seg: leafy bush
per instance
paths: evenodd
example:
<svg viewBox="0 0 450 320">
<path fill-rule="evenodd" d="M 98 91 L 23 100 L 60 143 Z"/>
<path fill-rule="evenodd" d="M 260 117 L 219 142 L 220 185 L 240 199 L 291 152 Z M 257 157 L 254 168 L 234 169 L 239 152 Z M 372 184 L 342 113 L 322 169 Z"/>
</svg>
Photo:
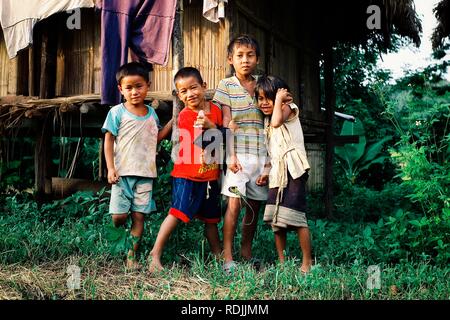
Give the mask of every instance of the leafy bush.
<svg viewBox="0 0 450 320">
<path fill-rule="evenodd" d="M 381 154 L 382 148 L 385 142 L 391 140 L 392 136 L 387 136 L 380 140 L 369 145 L 367 145 L 364 127 L 360 120 L 356 120 L 355 122 L 350 122 L 346 121 L 343 126 L 341 132 L 341 136 L 358 136 L 359 139 L 358 143 L 351 143 L 335 147 L 335 154 L 339 161 L 339 163 L 345 173 L 346 178 L 354 185 L 356 181 L 356 178 L 362 170 L 367 170 L 372 164 L 381 163 L 388 157 Z"/>
<path fill-rule="evenodd" d="M 448 160 L 450 156 L 450 92 L 439 94 L 433 89 L 425 73 L 413 75 L 398 84 L 401 90 L 393 90 L 387 103 L 386 114 L 390 119 L 396 129 L 399 140 L 391 150 L 392 160 L 398 165 L 398 177 L 401 178 L 402 184 L 411 187 L 411 192 L 408 196 L 412 202 L 420 205 L 420 211 L 429 214 L 440 214 L 443 208 L 450 208 L 450 164 Z"/>
</svg>

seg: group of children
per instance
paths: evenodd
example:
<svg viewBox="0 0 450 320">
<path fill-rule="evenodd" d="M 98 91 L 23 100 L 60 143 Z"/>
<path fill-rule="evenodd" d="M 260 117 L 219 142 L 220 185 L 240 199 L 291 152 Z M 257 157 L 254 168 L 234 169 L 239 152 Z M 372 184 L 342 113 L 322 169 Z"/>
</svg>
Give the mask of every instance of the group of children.
<svg viewBox="0 0 450 320">
<path fill-rule="evenodd" d="M 256 40 L 245 34 L 232 40 L 228 47 L 228 62 L 233 66 L 235 74 L 231 77 L 221 80 L 211 103 L 205 99 L 206 85 L 197 69 L 186 66 L 177 72 L 174 79 L 177 94 L 185 107 L 179 114 L 177 125 L 180 131 L 179 150 L 172 173 L 172 202 L 167 216 L 161 225 L 154 245 L 149 256 L 149 271 L 163 270 L 161 259 L 164 247 L 180 220 L 186 223 L 195 217 L 205 222 L 205 234 L 213 254 L 223 261 L 223 270 L 231 272 L 237 265 L 233 257 L 233 245 L 239 213 L 244 204 L 246 208 L 242 224 L 241 257 L 256 264 L 257 260 L 252 257 L 252 244 L 257 226 L 260 207 L 265 202 L 264 220 L 271 225 L 275 235 L 275 246 L 281 263 L 285 261 L 286 232 L 291 229 L 297 232 L 303 257 L 301 272 L 309 272 L 312 264 L 309 231 L 305 214 L 306 208 L 306 193 L 305 189 L 309 168 L 304 145 L 302 128 L 299 119 L 299 109 L 294 103 L 288 87 L 281 79 L 273 76 L 254 76 L 260 54 L 259 46 Z M 172 127 L 172 119 L 162 129 L 155 111 L 144 103 L 149 87 L 148 71 L 140 63 L 132 62 L 121 67 L 117 73 L 118 88 L 126 101 L 110 109 L 102 130 L 105 134 L 105 154 L 108 171 L 108 182 L 112 184 L 110 206 L 113 222 L 116 227 L 124 224 L 131 210 L 132 223 L 131 232 L 132 244 L 127 255 L 127 268 L 140 268 L 136 255 L 144 226 L 144 216 L 155 210 L 152 194 L 152 182 L 157 174 L 155 157 L 157 143 L 169 135 Z M 213 137 L 222 137 L 226 145 L 226 173 L 221 180 L 221 148 L 205 147 L 204 138 L 209 131 Z M 223 247 L 220 239 L 218 225 L 221 219 L 220 200 L 222 194 L 228 199 L 223 226 Z"/>
</svg>

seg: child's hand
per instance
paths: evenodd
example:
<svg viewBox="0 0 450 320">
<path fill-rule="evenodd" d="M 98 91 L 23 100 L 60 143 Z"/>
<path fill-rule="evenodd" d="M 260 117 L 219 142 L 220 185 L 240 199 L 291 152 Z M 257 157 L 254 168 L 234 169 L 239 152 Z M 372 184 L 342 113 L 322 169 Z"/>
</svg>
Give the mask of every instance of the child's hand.
<svg viewBox="0 0 450 320">
<path fill-rule="evenodd" d="M 260 186 L 264 186 L 268 184 L 268 179 L 269 177 L 270 176 L 262 174 L 264 175 L 260 175 L 256 180 L 256 185 Z"/>
<path fill-rule="evenodd" d="M 231 155 L 230 158 L 230 162 L 228 166 L 228 167 L 233 173 L 237 173 L 240 170 L 242 170 L 242 167 L 236 155 Z"/>
<path fill-rule="evenodd" d="M 276 95 L 276 102 L 277 100 L 281 102 L 281 104 L 289 104 L 293 102 L 293 99 L 291 94 L 288 90 L 284 88 L 279 88 Z"/>
<path fill-rule="evenodd" d="M 236 132 L 239 128 L 239 126 L 232 120 L 231 120 L 228 125 L 228 127 L 233 133 Z"/>
<path fill-rule="evenodd" d="M 108 169 L 108 183 L 112 184 L 116 184 L 119 180 L 119 176 L 116 170 L 114 169 Z"/>
<path fill-rule="evenodd" d="M 204 112 L 201 109 L 198 114 L 197 118 L 194 124 L 194 127 L 198 127 L 206 129 L 214 128 L 216 127 L 214 123 L 213 122 L 209 120 L 209 118 L 205 116 Z"/>
</svg>

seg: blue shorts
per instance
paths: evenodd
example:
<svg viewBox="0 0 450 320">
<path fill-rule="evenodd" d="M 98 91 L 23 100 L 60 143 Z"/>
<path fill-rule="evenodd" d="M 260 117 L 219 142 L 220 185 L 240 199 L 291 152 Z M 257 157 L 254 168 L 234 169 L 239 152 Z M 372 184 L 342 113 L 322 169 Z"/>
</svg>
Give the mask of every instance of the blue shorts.
<svg viewBox="0 0 450 320">
<path fill-rule="evenodd" d="M 120 176 L 118 183 L 112 185 L 111 191 L 110 208 L 109 210 L 110 214 L 122 214 L 131 212 L 149 213 L 156 210 L 156 206 L 154 201 L 152 198 L 153 178 L 140 177 L 134 176 Z"/>
<path fill-rule="evenodd" d="M 194 181 L 183 178 L 175 178 L 174 176 L 172 187 L 172 204 L 169 213 L 179 219 L 186 223 L 193 219 L 194 217 L 207 223 L 219 223 L 221 218 L 220 195 L 219 185 L 217 181 L 201 182 Z"/>
</svg>

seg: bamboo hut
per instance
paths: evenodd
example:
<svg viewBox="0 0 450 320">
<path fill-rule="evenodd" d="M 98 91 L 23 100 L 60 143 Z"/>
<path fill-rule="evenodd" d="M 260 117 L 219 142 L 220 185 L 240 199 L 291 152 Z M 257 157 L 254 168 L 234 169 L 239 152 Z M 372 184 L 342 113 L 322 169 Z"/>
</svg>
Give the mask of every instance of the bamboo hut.
<svg viewBox="0 0 450 320">
<path fill-rule="evenodd" d="M 261 54 L 257 72 L 277 74 L 286 80 L 292 89 L 295 98 L 303 107 L 302 117 L 308 154 L 313 168 L 309 184 L 310 189 L 326 188 L 327 211 L 331 211 L 331 168 L 333 160 L 333 149 L 336 144 L 350 142 L 354 140 L 339 141 L 333 134 L 334 109 L 333 68 L 333 46 L 339 42 L 349 42 L 356 45 L 375 46 L 381 51 L 388 50 L 393 33 L 408 38 L 418 46 L 421 26 L 414 9 L 413 0 L 356 0 L 341 2 L 284 0 L 282 4 L 267 0 L 229 0 L 225 9 L 225 17 L 218 23 L 211 22 L 202 17 L 202 0 L 179 0 L 169 61 L 166 66 L 154 66 L 151 89 L 148 98 L 155 105 L 166 106 L 160 113 L 167 113 L 167 105 L 174 100 L 173 111 L 175 117 L 179 110 L 178 102 L 172 96 L 172 75 L 180 66 L 194 66 L 200 70 L 210 89 L 209 98 L 219 80 L 231 74 L 230 66 L 226 62 L 226 46 L 232 37 L 244 33 L 253 35 L 260 42 Z M 100 128 L 108 109 L 100 105 L 101 58 L 100 49 L 100 14 L 92 9 L 82 9 L 82 26 L 80 30 L 67 30 L 64 26 L 67 14 L 57 14 L 38 24 L 34 33 L 34 46 L 21 52 L 14 60 L 8 60 L 4 44 L 0 43 L 0 106 L 1 132 L 4 136 L 14 128 L 32 128 L 37 141 L 35 155 L 36 186 L 39 192 L 51 192 L 51 173 L 48 169 L 48 162 L 51 157 L 49 141 L 53 135 L 92 136 L 101 137 Z M 366 8 L 375 4 L 380 10 L 380 28 L 373 30 L 367 27 L 368 12 Z M 324 77 L 325 86 L 321 88 L 321 72 Z"/>
<path fill-rule="evenodd" d="M 435 50 L 439 48 L 443 47 L 445 39 L 450 37 L 450 0 L 441 0 L 438 4 L 433 10 L 438 21 L 438 24 L 434 31 L 432 38 L 432 43 Z"/>
</svg>

